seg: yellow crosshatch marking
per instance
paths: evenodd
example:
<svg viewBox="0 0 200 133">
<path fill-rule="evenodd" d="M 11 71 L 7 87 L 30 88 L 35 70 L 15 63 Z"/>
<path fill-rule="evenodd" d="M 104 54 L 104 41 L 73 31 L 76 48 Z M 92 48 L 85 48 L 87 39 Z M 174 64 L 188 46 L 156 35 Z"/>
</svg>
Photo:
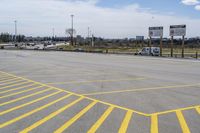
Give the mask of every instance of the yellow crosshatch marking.
<svg viewBox="0 0 200 133">
<path fill-rule="evenodd" d="M 61 133 L 62 132 L 75 122 L 77 120 L 88 111 L 98 102 L 96 101 L 94 101 L 91 103 L 86 107 L 82 110 L 76 115 L 68 121 L 54 132 L 55 133 Z"/>
<path fill-rule="evenodd" d="M 154 114 L 151 116 L 151 133 L 158 133 L 158 115 Z"/>
<path fill-rule="evenodd" d="M 60 93 L 60 91 L 53 93 L 45 96 L 32 101 L 21 105 L 17 106 L 13 108 L 11 108 L 5 111 L 1 112 L 0 111 L 0 116 L 10 112 L 21 108 L 29 105 L 37 102 L 52 96 Z"/>
<path fill-rule="evenodd" d="M 63 107 L 55 112 L 54 112 L 46 117 L 35 123 L 29 127 L 28 127 L 22 131 L 20 132 L 23 133 L 24 133 L 32 130 L 45 122 L 51 119 L 68 108 L 81 101 L 82 100 L 84 99 L 82 97 L 78 99 Z M 69 96 L 68 94 L 66 98 L 72 95 L 70 93 Z"/>
<path fill-rule="evenodd" d="M 0 82 L 4 82 L 15 79 L 19 79 L 16 77 L 2 77 L 4 78 L 0 78 Z"/>
<path fill-rule="evenodd" d="M 6 93 L 12 91 L 21 90 L 19 89 L 27 88 L 35 85 L 33 84 L 29 84 L 29 85 L 18 87 L 16 88 L 3 91 L 0 92 L 0 94 Z"/>
<path fill-rule="evenodd" d="M 40 88 L 44 87 L 43 86 L 39 86 L 37 87 L 36 87 L 28 89 L 14 93 L 6 95 L 0 97 L 0 99 L 12 96 L 16 95 L 27 92 Z"/>
<path fill-rule="evenodd" d="M 42 90 L 35 93 L 23 96 L 19 98 L 15 99 L 2 103 L 0 103 L 0 106 L 2 106 L 12 103 L 25 99 L 39 94 L 52 90 L 54 90 L 52 88 L 49 88 Z"/>
<path fill-rule="evenodd" d="M 13 84 L 8 86 L 0 87 L 0 90 L 5 89 L 16 86 L 21 85 L 28 83 L 30 83 L 28 81 L 24 81 L 19 83 Z"/>
<path fill-rule="evenodd" d="M 18 83 L 20 81 L 24 81 L 20 79 L 16 79 L 12 81 L 7 81 L 0 84 L 0 86 L 11 84 Z"/>
<path fill-rule="evenodd" d="M 28 126 L 20 132 L 22 133 L 26 133 L 31 131 L 37 128 L 60 114 L 66 110 L 77 104 L 80 104 L 80 101 L 86 99 L 90 101 L 90 102 L 87 106 L 83 107 L 83 109 L 61 125 L 53 132 L 58 133 L 63 132 L 76 122 L 82 117 L 97 104 L 102 104 L 108 106 L 108 107 L 96 121 L 90 127 L 87 132 L 90 133 L 95 133 L 102 125 L 111 114 L 112 114 L 113 110 L 118 109 L 125 111 L 124 117 L 120 123 L 121 123 L 118 130 L 118 133 L 126 133 L 130 125 L 130 121 L 134 119 L 134 114 L 141 115 L 147 117 L 151 119 L 149 132 L 154 133 L 159 133 L 159 116 L 171 113 L 176 113 L 177 119 L 181 128 L 183 133 L 190 133 L 190 129 L 184 116 L 182 112 L 185 110 L 196 110 L 197 114 L 200 115 L 200 105 L 190 107 L 182 108 L 171 110 L 149 114 L 130 109 L 102 101 L 78 94 L 64 90 L 41 83 L 37 82 L 10 74 L 4 72 L 0 72 L 4 74 L 4 76 L 7 75 L 15 80 L 12 80 L 13 84 L 9 84 L 6 86 L 0 87 L 0 95 L 5 93 L 14 91 L 18 90 L 20 91 L 1 96 L 0 99 L 8 98 L 16 95 L 23 94 L 32 90 L 36 90 L 35 92 L 30 94 L 19 97 L 20 98 L 11 99 L 8 101 L 0 103 L 0 107 L 14 103 L 22 100 L 26 100 L 28 98 L 49 92 L 48 95 L 43 96 L 13 107 L 8 108 L 0 112 L 0 117 L 1 117 L 10 113 L 24 108 L 30 106 L 35 103 L 39 103 L 44 100 L 48 98 L 53 97 L 60 94 L 65 94 L 65 95 L 44 105 L 37 107 L 32 110 L 2 123 L 0 123 L 0 128 L 4 128 L 14 124 L 21 120 L 26 118 L 41 111 L 50 107 L 72 96 L 78 97 L 77 99 L 65 105 Z M 192 85 L 183 85 L 182 87 L 187 86 L 192 86 Z M 18 81 L 23 81 L 19 83 L 13 81 Z M 0 81 L 0 85 L 3 82 L 5 81 Z M 198 84 L 194 84 L 193 86 L 195 86 Z M 181 86 L 176 87 L 181 88 Z M 155 88 L 158 89 L 160 88 Z"/>
<path fill-rule="evenodd" d="M 200 114 L 200 106 L 198 107 L 196 107 L 197 112 Z"/>
<path fill-rule="evenodd" d="M 102 124 L 110 114 L 113 110 L 115 108 L 111 106 L 110 106 L 98 120 L 89 130 L 88 133 L 93 133 L 97 131 L 97 130 Z"/>
<path fill-rule="evenodd" d="M 184 117 L 181 111 L 176 111 L 176 114 L 178 118 L 179 122 L 181 126 L 182 130 L 183 133 L 190 133 L 190 131 L 188 127 Z"/>
</svg>

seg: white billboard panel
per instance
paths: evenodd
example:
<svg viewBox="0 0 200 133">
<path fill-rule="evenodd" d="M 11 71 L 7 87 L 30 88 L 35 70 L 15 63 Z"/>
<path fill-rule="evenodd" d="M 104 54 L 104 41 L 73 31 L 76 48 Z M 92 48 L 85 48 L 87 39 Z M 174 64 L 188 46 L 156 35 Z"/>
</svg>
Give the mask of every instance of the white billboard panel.
<svg viewBox="0 0 200 133">
<path fill-rule="evenodd" d="M 149 36 L 152 37 L 159 37 L 163 36 L 163 27 L 149 27 Z"/>
<path fill-rule="evenodd" d="M 174 25 L 170 26 L 170 36 L 185 36 L 186 34 L 186 25 Z"/>
</svg>

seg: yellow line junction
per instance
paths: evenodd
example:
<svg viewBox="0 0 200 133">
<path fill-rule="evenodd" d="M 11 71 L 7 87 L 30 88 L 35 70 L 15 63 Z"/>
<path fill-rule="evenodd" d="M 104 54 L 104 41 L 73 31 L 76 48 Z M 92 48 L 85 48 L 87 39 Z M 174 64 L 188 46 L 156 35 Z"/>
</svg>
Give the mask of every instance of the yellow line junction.
<svg viewBox="0 0 200 133">
<path fill-rule="evenodd" d="M 183 111 L 189 110 L 193 110 L 200 117 L 200 105 L 184 108 L 148 114 L 124 107 L 105 102 L 82 95 L 71 92 L 54 87 L 41 83 L 34 81 L 21 77 L 16 76 L 5 72 L 0 72 L 0 117 L 1 121 L 0 126 L 0 132 L 4 132 L 4 128 L 9 128 L 10 126 L 22 124 L 21 121 L 39 113 L 44 110 L 47 110 L 51 107 L 58 107 L 51 112 L 46 114 L 38 119 L 30 122 L 32 124 L 24 124 L 27 126 L 20 129 L 19 133 L 25 133 L 30 132 L 38 128 L 42 128 L 44 124 L 50 122 L 55 121 L 56 129 L 51 132 L 58 133 L 64 132 L 66 131 L 88 113 L 92 119 L 94 117 L 95 121 L 91 123 L 86 133 L 94 133 L 98 131 L 102 127 L 106 121 L 112 114 L 115 110 L 119 110 L 124 112 L 123 118 L 120 122 L 120 126 L 118 128 L 118 133 L 126 133 L 131 125 L 131 121 L 134 121 L 135 115 L 139 115 L 150 119 L 149 123 L 150 127 L 149 132 L 152 133 L 159 133 L 159 116 L 161 116 L 172 113 L 175 114 L 178 124 L 183 133 L 191 133 L 190 128 L 184 115 Z M 58 125 L 55 118 L 61 115 L 66 111 L 80 104 L 87 99 L 87 104 L 69 118 L 63 120 L 62 124 Z M 102 105 L 106 107 L 105 109 L 98 118 L 95 118 L 95 113 L 90 112 L 96 105 Z M 15 115 L 8 119 L 4 120 L 3 118 L 11 113 L 14 113 L 18 111 L 21 112 L 25 111 L 25 113 L 19 113 L 19 115 Z M 63 106 L 57 106 L 64 101 L 65 101 Z M 26 110 L 27 107 L 31 107 L 31 110 Z M 39 104 L 39 106 L 32 106 L 36 104 Z M 70 99 L 69 103 L 65 102 Z M 44 101 L 48 101 L 44 105 Z M 52 99 L 49 101 L 46 99 Z M 86 120 L 81 122 L 87 122 Z"/>
</svg>

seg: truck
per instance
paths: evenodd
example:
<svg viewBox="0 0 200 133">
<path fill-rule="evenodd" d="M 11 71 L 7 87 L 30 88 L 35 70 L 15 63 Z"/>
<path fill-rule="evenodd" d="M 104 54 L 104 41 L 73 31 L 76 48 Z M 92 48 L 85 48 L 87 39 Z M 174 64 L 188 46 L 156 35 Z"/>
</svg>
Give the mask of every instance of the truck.
<svg viewBox="0 0 200 133">
<path fill-rule="evenodd" d="M 137 53 L 134 54 L 136 55 L 140 55 L 153 56 L 160 56 L 160 48 L 158 47 L 146 47 L 142 48 L 142 50 L 137 52 Z"/>
</svg>

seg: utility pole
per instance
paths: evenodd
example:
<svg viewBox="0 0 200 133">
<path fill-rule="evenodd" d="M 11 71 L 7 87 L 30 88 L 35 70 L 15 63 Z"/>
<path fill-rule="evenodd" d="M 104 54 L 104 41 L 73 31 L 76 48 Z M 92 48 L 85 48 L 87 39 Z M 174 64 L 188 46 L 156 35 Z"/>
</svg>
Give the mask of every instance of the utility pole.
<svg viewBox="0 0 200 133">
<path fill-rule="evenodd" d="M 15 38 L 14 39 L 16 43 L 17 41 L 17 20 L 14 21 L 15 25 Z"/>
<path fill-rule="evenodd" d="M 53 39 L 55 36 L 55 29 L 53 27 L 52 31 Z"/>
<path fill-rule="evenodd" d="M 88 45 L 90 45 L 90 27 L 88 27 Z"/>
<path fill-rule="evenodd" d="M 92 33 L 92 47 L 94 47 L 94 35 Z"/>
<path fill-rule="evenodd" d="M 90 27 L 88 27 L 88 39 L 90 36 Z"/>
<path fill-rule="evenodd" d="M 55 33 L 55 29 L 53 27 L 52 32 L 52 43 L 54 41 Z"/>
<path fill-rule="evenodd" d="M 72 33 L 71 38 L 71 44 L 73 47 L 74 43 L 73 35 L 74 33 L 74 24 L 73 26 L 74 21 L 73 23 L 74 19 L 73 21 L 74 15 L 72 13 L 71 18 L 72 23 L 71 21 L 72 27 L 72 31 L 71 35 Z"/>
</svg>

